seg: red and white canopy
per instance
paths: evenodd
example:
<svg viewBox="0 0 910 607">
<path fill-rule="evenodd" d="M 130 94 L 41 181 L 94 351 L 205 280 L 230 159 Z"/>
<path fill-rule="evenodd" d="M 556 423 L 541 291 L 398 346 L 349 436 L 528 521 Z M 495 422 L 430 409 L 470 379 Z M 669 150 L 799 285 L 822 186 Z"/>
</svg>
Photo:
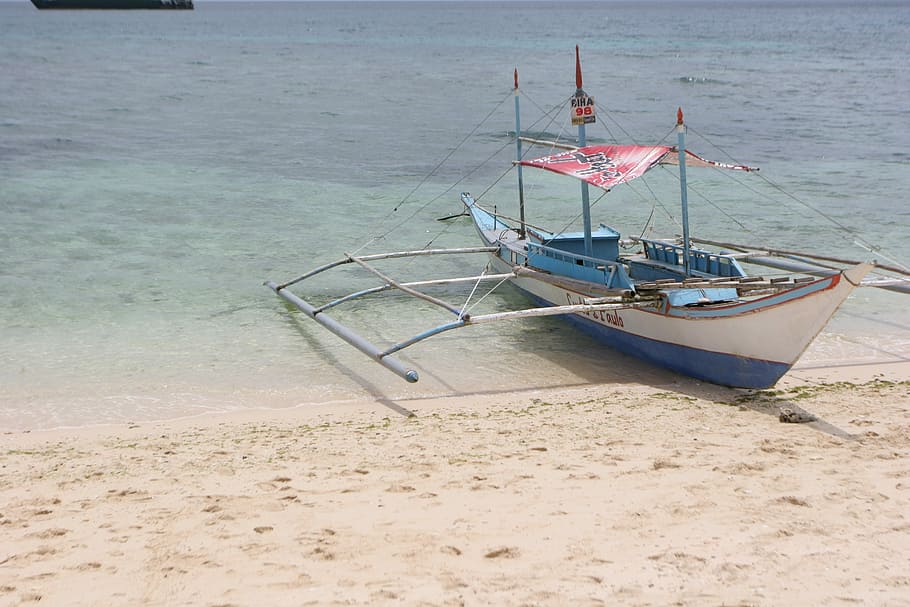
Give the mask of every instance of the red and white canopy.
<svg viewBox="0 0 910 607">
<path fill-rule="evenodd" d="M 520 161 L 521 165 L 543 169 L 574 177 L 605 190 L 610 190 L 616 185 L 630 181 L 641 176 L 650 169 L 658 164 L 678 164 L 678 155 L 675 147 L 663 146 L 616 145 L 593 145 L 532 160 Z M 722 168 L 747 171 L 758 170 L 752 167 L 719 163 L 703 159 L 686 150 L 686 166 L 696 166 Z"/>
</svg>

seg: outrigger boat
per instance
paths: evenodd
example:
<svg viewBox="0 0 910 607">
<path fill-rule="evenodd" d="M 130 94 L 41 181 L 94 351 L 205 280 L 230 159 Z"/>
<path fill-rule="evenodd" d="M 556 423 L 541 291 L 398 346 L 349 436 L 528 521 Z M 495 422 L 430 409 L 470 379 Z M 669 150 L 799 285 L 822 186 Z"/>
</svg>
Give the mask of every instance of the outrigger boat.
<svg viewBox="0 0 910 607">
<path fill-rule="evenodd" d="M 726 386 L 761 389 L 773 386 L 796 362 L 854 288 L 860 285 L 874 264 L 701 240 L 689 235 L 686 174 L 688 166 L 751 172 L 753 167 L 708 161 L 686 150 L 686 129 L 681 108 L 677 115 L 677 145 L 587 145 L 585 127 L 596 119 L 594 101 L 583 91 L 580 60 L 576 46 L 576 91 L 570 98 L 573 125 L 578 127 L 577 147 L 546 142 L 560 151 L 534 160 L 523 160 L 522 142 L 541 143 L 521 136 L 517 69 L 515 73 L 516 148 L 519 191 L 519 219 L 511 220 L 483 207 L 467 192 L 460 196 L 482 242 L 480 247 L 407 251 L 369 255 L 348 255 L 285 283 L 266 282 L 271 289 L 309 317 L 406 380 L 415 383 L 419 374 L 393 356 L 403 349 L 450 330 L 498 321 L 557 315 L 616 350 L 693 378 Z M 682 239 L 631 238 L 639 250 L 632 254 L 620 254 L 620 233 L 609 227 L 592 228 L 588 186 L 608 191 L 662 164 L 679 165 Z M 359 298 L 393 289 L 427 301 L 451 313 L 456 318 L 382 349 L 328 315 L 327 310 Z M 522 168 L 548 170 L 581 180 L 583 231 L 553 233 L 531 226 L 525 219 Z M 467 277 L 400 282 L 375 267 L 377 261 L 435 255 L 464 255 L 487 254 L 489 272 Z M 537 303 L 535 307 L 480 315 L 469 314 L 466 306 L 452 303 L 425 292 L 432 287 L 465 283 L 477 285 L 490 281 L 513 284 Z M 357 264 L 382 281 L 379 286 L 357 291 L 317 307 L 291 291 L 290 286 L 344 264 Z M 865 284 L 910 293 L 906 267 L 877 266 L 898 275 L 875 279 Z M 768 266 L 797 273 L 767 278 L 746 275 L 741 262 Z"/>
</svg>

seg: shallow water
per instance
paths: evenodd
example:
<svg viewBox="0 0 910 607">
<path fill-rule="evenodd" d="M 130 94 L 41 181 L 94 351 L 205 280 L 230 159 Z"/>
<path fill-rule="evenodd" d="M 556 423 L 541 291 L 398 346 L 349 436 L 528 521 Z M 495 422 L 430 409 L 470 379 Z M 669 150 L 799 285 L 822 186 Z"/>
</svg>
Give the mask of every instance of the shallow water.
<svg viewBox="0 0 910 607">
<path fill-rule="evenodd" d="M 373 396 L 385 399 L 641 378 L 669 383 L 680 379 L 611 354 L 553 320 L 472 329 L 419 345 L 407 355 L 422 372 L 421 384 L 408 385 L 294 315 L 261 282 L 289 279 L 344 252 L 475 245 L 473 230 L 463 219 L 443 224 L 434 219 L 459 211 L 458 191 L 481 192 L 510 166 L 513 67 L 521 69 L 523 127 L 552 134 L 565 132 L 566 115 L 551 124 L 542 116 L 574 91 L 573 45 L 581 45 L 586 89 L 609 114 L 588 132 L 591 139 L 655 142 L 670 134 L 680 104 L 690 126 L 690 147 L 707 157 L 762 166 L 759 177 L 694 176 L 690 206 L 697 235 L 829 252 L 853 258 L 873 257 L 853 241 L 879 246 L 888 258 L 907 264 L 910 175 L 906 59 L 910 11 L 900 4 L 652 3 L 199 3 L 195 12 L 39 12 L 26 3 L 0 3 L 0 379 L 0 428 L 22 429 L 158 419 L 258 406 L 292 406 Z M 910 316 L 901 296 L 865 289 L 853 296 L 804 359 L 805 365 L 846 358 L 892 360 L 910 353 Z M 652 191 L 668 203 L 653 213 L 662 234 L 676 232 L 673 178 L 659 174 L 644 187 L 619 189 L 593 207 L 595 218 L 636 236 L 653 208 Z M 446 318 L 393 296 L 380 308 L 357 304 L 345 316 L 389 344 Z M 577 188 L 552 177 L 526 175 L 533 222 L 559 229 L 576 208 L 558 203 Z M 484 265 L 435 260 L 390 267 L 406 275 L 473 274 Z M 346 270 L 311 283 L 314 298 L 336 296 L 361 280 Z M 514 175 L 507 175 L 484 199 L 506 209 L 514 207 Z M 504 291 L 483 302 L 492 309 L 516 296 Z M 784 196 L 762 176 L 796 197 Z"/>
</svg>

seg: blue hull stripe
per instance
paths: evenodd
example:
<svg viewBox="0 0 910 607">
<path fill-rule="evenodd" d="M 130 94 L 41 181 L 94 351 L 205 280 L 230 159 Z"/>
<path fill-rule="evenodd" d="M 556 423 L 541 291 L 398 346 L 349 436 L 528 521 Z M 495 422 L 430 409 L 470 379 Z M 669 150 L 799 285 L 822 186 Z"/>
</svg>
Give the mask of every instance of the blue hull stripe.
<svg viewBox="0 0 910 607">
<path fill-rule="evenodd" d="M 763 389 L 772 387 L 791 368 L 788 364 L 713 352 L 660 341 L 622 331 L 597 323 L 578 315 L 573 314 L 560 317 L 572 325 L 609 347 L 624 354 L 693 378 L 716 384 L 742 388 Z M 690 309 L 678 312 L 693 317 L 714 317 L 740 314 L 762 307 L 783 303 L 832 286 L 833 279 L 809 285 L 805 288 L 767 298 L 762 302 L 752 302 L 730 306 L 722 311 Z M 470 207 L 478 233 L 486 245 L 498 244 L 484 237 L 480 225 L 484 215 L 492 222 L 492 216 L 475 207 Z M 524 290 L 520 290 L 541 306 L 555 305 Z M 669 314 L 674 315 L 675 310 L 671 310 Z"/>
<path fill-rule="evenodd" d="M 610 348 L 639 359 L 693 378 L 716 384 L 743 388 L 762 389 L 771 387 L 791 368 L 787 364 L 747 358 L 687 347 L 651 339 L 615 329 L 573 314 L 561 318 Z M 530 297 L 540 305 L 547 306 L 554 304 L 534 296 Z"/>
</svg>

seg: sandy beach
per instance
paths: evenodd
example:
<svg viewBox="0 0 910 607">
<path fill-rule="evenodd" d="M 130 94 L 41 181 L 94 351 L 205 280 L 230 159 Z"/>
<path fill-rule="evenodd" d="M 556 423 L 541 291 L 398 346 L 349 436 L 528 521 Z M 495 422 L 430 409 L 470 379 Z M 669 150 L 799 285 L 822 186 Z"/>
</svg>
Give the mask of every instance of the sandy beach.
<svg viewBox="0 0 910 607">
<path fill-rule="evenodd" d="M 690 382 L 668 387 L 641 384 L 603 385 L 385 404 L 374 401 L 51 432 L 9 432 L 0 437 L 0 605 L 256 606 L 274 605 L 910 605 L 910 367 L 905 363 L 881 367 L 814 369 L 788 375 L 775 392 L 736 391 Z M 818 417 L 811 423 L 780 423 L 781 409 Z"/>
</svg>

